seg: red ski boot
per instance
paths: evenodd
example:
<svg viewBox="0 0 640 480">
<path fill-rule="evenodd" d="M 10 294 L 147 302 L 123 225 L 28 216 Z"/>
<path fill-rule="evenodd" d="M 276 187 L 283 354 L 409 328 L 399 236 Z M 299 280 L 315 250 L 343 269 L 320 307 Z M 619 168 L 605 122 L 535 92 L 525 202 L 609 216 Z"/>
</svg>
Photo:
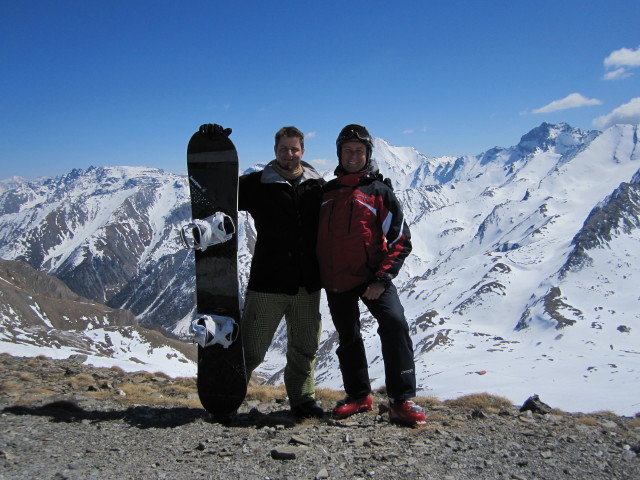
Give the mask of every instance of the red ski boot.
<svg viewBox="0 0 640 480">
<path fill-rule="evenodd" d="M 408 426 L 421 426 L 426 425 L 426 417 L 422 408 L 411 401 L 397 402 L 391 401 L 389 405 L 390 408 L 389 413 L 390 422 L 399 423 Z"/>
<path fill-rule="evenodd" d="M 372 397 L 370 394 L 363 398 L 355 399 L 347 396 L 346 398 L 338 402 L 336 406 L 333 410 L 333 418 L 338 419 L 343 419 L 357 413 L 372 411 Z"/>
</svg>

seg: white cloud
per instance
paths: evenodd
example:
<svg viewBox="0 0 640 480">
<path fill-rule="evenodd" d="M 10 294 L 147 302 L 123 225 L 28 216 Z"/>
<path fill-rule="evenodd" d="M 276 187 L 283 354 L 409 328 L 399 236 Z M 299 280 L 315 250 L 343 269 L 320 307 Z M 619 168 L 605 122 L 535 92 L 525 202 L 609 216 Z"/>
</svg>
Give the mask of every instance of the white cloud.
<svg viewBox="0 0 640 480">
<path fill-rule="evenodd" d="M 634 50 L 625 48 L 620 49 L 613 52 L 604 60 L 605 67 L 609 68 L 614 67 L 625 67 L 623 66 L 632 67 L 636 67 L 640 66 L 640 47 Z"/>
<path fill-rule="evenodd" d="M 317 137 L 317 132 L 313 131 L 312 132 L 308 132 L 305 136 L 306 139 L 312 139 Z"/>
<path fill-rule="evenodd" d="M 589 99 L 578 93 L 573 93 L 562 99 L 556 100 L 544 106 L 533 111 L 534 114 L 547 113 L 568 109 L 582 107 L 586 106 L 601 105 L 601 101 L 597 99 Z"/>
<path fill-rule="evenodd" d="M 627 69 L 621 67 L 614 70 L 606 73 L 603 77 L 604 80 L 618 80 L 626 78 L 632 76 L 632 73 L 629 73 Z"/>
<path fill-rule="evenodd" d="M 632 99 L 627 103 L 620 106 L 608 114 L 594 119 L 592 123 L 596 128 L 605 129 L 616 124 L 631 124 L 633 125 L 640 124 L 640 96 Z"/>
<path fill-rule="evenodd" d="M 630 77 L 633 74 L 629 72 L 629 70 L 636 67 L 640 67 L 640 46 L 636 49 L 622 48 L 613 52 L 605 58 L 604 63 L 605 68 L 609 70 L 615 69 L 606 73 L 603 78 L 606 80 L 617 80 Z"/>
<path fill-rule="evenodd" d="M 418 132 L 426 133 L 429 129 L 427 125 L 424 125 L 418 129 L 414 128 L 408 128 L 402 131 L 402 134 L 409 135 Z"/>
</svg>

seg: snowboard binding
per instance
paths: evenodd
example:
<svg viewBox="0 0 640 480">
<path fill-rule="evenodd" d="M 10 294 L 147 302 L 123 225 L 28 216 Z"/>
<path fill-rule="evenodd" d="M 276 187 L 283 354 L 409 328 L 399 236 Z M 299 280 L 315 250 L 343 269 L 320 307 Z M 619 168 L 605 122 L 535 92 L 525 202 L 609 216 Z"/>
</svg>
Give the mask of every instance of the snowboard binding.
<svg viewBox="0 0 640 480">
<path fill-rule="evenodd" d="M 186 248 L 204 251 L 210 246 L 226 242 L 232 239 L 235 232 L 235 226 L 231 217 L 218 210 L 214 215 L 201 220 L 196 219 L 192 222 L 182 227 L 180 233 L 182 241 Z"/>
<path fill-rule="evenodd" d="M 237 339 L 239 331 L 237 323 L 231 318 L 222 316 L 212 315 L 204 315 L 193 321 L 190 326 L 190 333 L 192 333 L 194 342 L 199 344 L 203 348 L 218 344 L 224 348 L 228 348 Z"/>
</svg>

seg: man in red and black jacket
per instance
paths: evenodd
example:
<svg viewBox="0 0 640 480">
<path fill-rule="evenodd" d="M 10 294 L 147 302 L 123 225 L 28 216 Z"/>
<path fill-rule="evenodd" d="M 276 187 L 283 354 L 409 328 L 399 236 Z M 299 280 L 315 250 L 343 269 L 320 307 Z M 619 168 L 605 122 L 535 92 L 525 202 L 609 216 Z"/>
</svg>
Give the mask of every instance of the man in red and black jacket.
<svg viewBox="0 0 640 480">
<path fill-rule="evenodd" d="M 334 418 L 345 418 L 356 413 L 371 410 L 372 400 L 365 347 L 360 330 L 360 314 L 358 302 L 362 300 L 377 321 L 385 367 L 386 386 L 390 401 L 390 417 L 392 421 L 413 426 L 426 423 L 424 411 L 410 400 L 416 393 L 416 383 L 413 346 L 403 308 L 392 280 L 397 274 L 411 250 L 410 231 L 404 220 L 401 207 L 391 188 L 383 179 L 372 159 L 373 140 L 364 126 L 350 124 L 341 131 L 336 142 L 339 165 L 335 171 L 337 178 L 324 185 L 318 232 L 317 250 L 322 285 L 326 292 L 332 319 L 339 336 L 338 357 L 347 396 L 333 410 Z"/>
</svg>

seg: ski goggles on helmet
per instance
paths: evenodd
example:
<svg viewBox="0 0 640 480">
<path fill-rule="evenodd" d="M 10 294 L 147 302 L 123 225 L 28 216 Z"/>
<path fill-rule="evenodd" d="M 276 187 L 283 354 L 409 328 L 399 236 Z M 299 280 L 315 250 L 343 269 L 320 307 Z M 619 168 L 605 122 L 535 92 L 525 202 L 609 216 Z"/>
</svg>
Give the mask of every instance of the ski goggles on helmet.
<svg viewBox="0 0 640 480">
<path fill-rule="evenodd" d="M 352 124 L 343 128 L 338 137 L 336 141 L 336 144 L 338 147 L 347 142 L 352 141 L 362 142 L 372 146 L 372 140 L 370 135 L 366 128 L 362 126 L 354 124 Z"/>
</svg>

